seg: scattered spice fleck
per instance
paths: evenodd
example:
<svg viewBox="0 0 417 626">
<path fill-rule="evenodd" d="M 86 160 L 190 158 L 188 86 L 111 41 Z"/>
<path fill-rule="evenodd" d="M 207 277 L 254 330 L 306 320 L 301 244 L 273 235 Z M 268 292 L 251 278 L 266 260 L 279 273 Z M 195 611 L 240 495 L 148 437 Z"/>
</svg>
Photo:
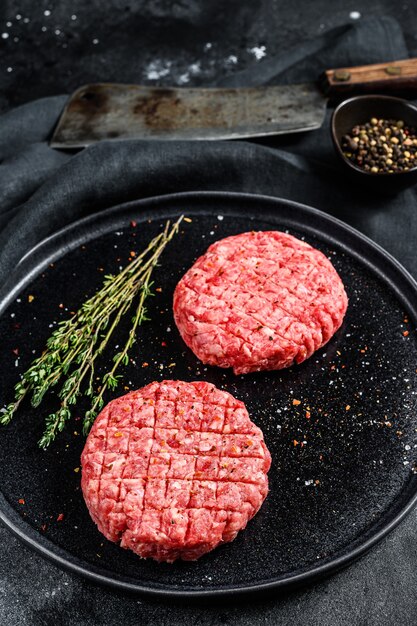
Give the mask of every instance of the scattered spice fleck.
<svg viewBox="0 0 417 626">
<path fill-rule="evenodd" d="M 143 368 L 148 367 L 149 365 L 149 363 L 147 362 L 143 362 L 142 367 Z"/>
<path fill-rule="evenodd" d="M 32 295 L 28 295 L 28 302 L 31 303 L 34 299 L 35 297 Z"/>
<path fill-rule="evenodd" d="M 162 289 L 163 288 L 159 287 L 155 289 L 156 292 L 161 293 L 162 291 Z"/>
<path fill-rule="evenodd" d="M 135 220 L 131 220 L 130 225 L 130 226 L 134 228 L 135 227 L 137 226 L 137 222 Z"/>
<path fill-rule="evenodd" d="M 74 472 L 77 473 L 79 473 L 80 469 L 80 467 L 76 467 L 75 469 L 74 467 Z"/>
<path fill-rule="evenodd" d="M 296 399 L 293 399 L 292 404 L 295 406 L 297 406 L 301 404 L 301 401 Z"/>
<path fill-rule="evenodd" d="M 407 330 L 406 329 L 403 333 L 403 336 L 406 337 L 409 335 L 409 331 Z"/>
<path fill-rule="evenodd" d="M 162 347 L 166 347 L 167 345 L 165 341 L 162 341 L 161 344 Z"/>
<path fill-rule="evenodd" d="M 307 418 L 305 419 L 309 419 L 311 418 L 311 414 L 310 411 L 306 411 L 305 417 Z"/>
<path fill-rule="evenodd" d="M 25 503 L 25 499 L 21 498 L 18 500 L 18 502 L 19 504 L 24 505 Z"/>
<path fill-rule="evenodd" d="M 192 221 L 192 219 L 188 217 L 184 217 L 184 221 L 188 223 L 191 223 Z"/>
<path fill-rule="evenodd" d="M 119 438 L 123 436 L 123 433 L 119 431 L 115 433 L 114 436 L 114 437 Z"/>
<path fill-rule="evenodd" d="M 57 516 L 57 520 L 55 520 L 59 522 L 63 521 L 64 517 L 64 515 L 65 514 L 61 513 Z"/>
<path fill-rule="evenodd" d="M 46 524 L 42 524 L 40 527 L 41 531 L 44 532 L 46 531 L 47 527 L 47 525 Z"/>
<path fill-rule="evenodd" d="M 345 410 L 348 411 L 350 410 L 351 406 L 350 405 L 346 405 Z"/>
</svg>

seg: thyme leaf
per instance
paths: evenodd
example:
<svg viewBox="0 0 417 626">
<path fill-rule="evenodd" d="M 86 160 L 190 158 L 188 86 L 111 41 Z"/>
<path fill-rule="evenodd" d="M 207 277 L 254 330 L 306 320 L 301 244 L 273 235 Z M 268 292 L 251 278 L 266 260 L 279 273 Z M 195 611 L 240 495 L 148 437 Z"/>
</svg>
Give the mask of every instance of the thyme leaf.
<svg viewBox="0 0 417 626">
<path fill-rule="evenodd" d="M 61 403 L 59 408 L 45 418 L 45 430 L 38 443 L 41 448 L 46 449 L 64 428 L 80 395 L 90 396 L 91 405 L 84 415 L 83 432 L 88 433 L 97 415 L 104 405 L 104 395 L 107 390 L 116 390 L 122 375 L 117 372 L 121 365 L 126 366 L 129 361 L 129 352 L 136 340 L 136 334 L 140 325 L 148 320 L 145 302 L 152 294 L 152 274 L 166 246 L 178 231 L 183 215 L 173 224 L 167 221 L 165 227 L 134 260 L 119 273 L 106 275 L 101 289 L 85 302 L 71 318 L 61 321 L 46 343 L 46 347 L 41 356 L 35 359 L 14 388 L 14 401 L 8 404 L 0 414 L 0 425 L 7 425 L 12 419 L 24 398 L 30 396 L 32 406 L 37 407 L 51 387 L 61 383 L 58 395 Z M 102 376 L 97 390 L 94 386 L 96 360 L 105 350 L 122 317 L 131 309 L 137 297 L 137 302 L 127 340 L 121 350 L 113 356 L 111 369 Z"/>
</svg>

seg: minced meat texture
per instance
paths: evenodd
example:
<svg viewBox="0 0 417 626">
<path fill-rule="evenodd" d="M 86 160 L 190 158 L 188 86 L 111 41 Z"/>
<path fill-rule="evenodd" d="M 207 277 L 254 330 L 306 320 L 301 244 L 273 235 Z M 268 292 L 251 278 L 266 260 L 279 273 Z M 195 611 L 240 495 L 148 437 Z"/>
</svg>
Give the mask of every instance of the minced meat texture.
<svg viewBox="0 0 417 626">
<path fill-rule="evenodd" d="M 324 345 L 342 324 L 348 301 L 342 281 L 328 258 L 320 251 L 288 234 L 276 231 L 245 233 L 223 239 L 212 244 L 186 273 L 177 285 L 174 295 L 174 317 L 180 333 L 185 342 L 203 363 L 233 369 L 236 375 L 257 371 L 281 369 L 303 361 Z"/>
<path fill-rule="evenodd" d="M 158 561 L 194 560 L 224 542 L 232 541 L 259 509 L 268 493 L 267 473 L 271 460 L 260 429 L 250 420 L 244 404 L 207 382 L 162 381 L 153 383 L 110 402 L 98 416 L 87 439 L 82 455 L 82 491 L 92 518 L 106 538 L 132 550 L 142 557 L 150 557 Z"/>
</svg>

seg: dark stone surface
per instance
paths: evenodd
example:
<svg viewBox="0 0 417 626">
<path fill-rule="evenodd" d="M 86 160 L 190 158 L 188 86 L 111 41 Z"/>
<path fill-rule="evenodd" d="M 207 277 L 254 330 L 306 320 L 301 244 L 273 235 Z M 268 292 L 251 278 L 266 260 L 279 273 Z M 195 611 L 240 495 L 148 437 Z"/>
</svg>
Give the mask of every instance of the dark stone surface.
<svg viewBox="0 0 417 626">
<path fill-rule="evenodd" d="M 0 527 L 2 583 L 1 588 L 0 623 L 9 626 L 170 626 L 178 623 L 184 626 L 215 626 L 219 625 L 250 626 L 259 624 L 270 626 L 415 626 L 417 611 L 417 549 L 416 534 L 417 514 L 415 510 L 401 526 L 368 554 L 348 569 L 314 586 L 278 597 L 256 601 L 221 604 L 216 600 L 205 606 L 165 604 L 133 597 L 96 587 L 45 562 Z"/>
<path fill-rule="evenodd" d="M 44 96 L 67 93 L 87 82 L 109 81 L 167 85 L 176 84 L 200 85 L 242 69 L 251 64 L 263 53 L 268 57 L 282 53 L 302 40 L 311 39 L 329 28 L 348 22 L 351 11 L 360 12 L 363 17 L 385 14 L 397 18 L 402 25 L 410 54 L 417 56 L 415 3 L 392 0 L 315 0 L 297 0 L 291 3 L 286 0 L 254 2 L 250 0 L 213 0 L 202 2 L 195 0 L 88 0 L 58 1 L 4 0 L 0 5 L 0 110 Z"/>
<path fill-rule="evenodd" d="M 359 11 L 363 16 L 386 14 L 397 18 L 403 28 L 410 54 L 417 57 L 417 20 L 414 3 L 391 0 L 337 0 L 254 2 L 214 0 L 203 4 L 193 0 L 120 1 L 102 2 L 98 0 L 53 3 L 45 0 L 5 0 L 0 6 L 0 110 L 43 96 L 68 92 L 85 82 L 103 80 L 157 84 L 202 84 L 252 64 L 265 51 L 267 56 L 282 53 L 302 39 L 312 38 L 332 26 L 346 22 L 351 11 Z M 0 623 L 9 626 L 31 626 L 73 624 L 84 626 L 121 624 L 125 625 L 208 624 L 322 625 L 347 624 L 368 626 L 414 625 L 417 613 L 417 540 L 416 529 L 417 515 L 416 511 L 376 548 L 347 570 L 310 588 L 259 602 L 220 605 L 217 601 L 208 606 L 173 606 L 127 596 L 96 587 L 45 562 L 0 527 Z M 387 248 L 400 250 L 404 232 L 397 232 L 397 245 L 389 245 L 390 234 L 386 233 Z"/>
</svg>

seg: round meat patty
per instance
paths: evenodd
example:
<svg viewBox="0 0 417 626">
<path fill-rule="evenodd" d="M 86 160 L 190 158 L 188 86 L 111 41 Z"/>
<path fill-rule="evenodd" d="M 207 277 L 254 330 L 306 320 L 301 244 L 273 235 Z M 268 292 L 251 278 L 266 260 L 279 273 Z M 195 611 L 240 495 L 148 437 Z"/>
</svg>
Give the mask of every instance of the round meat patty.
<svg viewBox="0 0 417 626">
<path fill-rule="evenodd" d="M 132 550 L 142 557 L 150 557 L 158 561 L 195 560 L 221 543 L 232 541 L 259 509 L 268 493 L 267 473 L 271 460 L 260 429 L 251 422 L 244 404 L 229 394 L 206 382 L 163 381 L 154 383 L 116 399 L 108 404 L 96 419 L 82 452 L 82 491 L 91 516 L 106 538 Z"/>
<path fill-rule="evenodd" d="M 275 231 L 249 232 L 225 238 L 212 244 L 186 273 L 175 288 L 173 306 L 175 320 L 180 333 L 185 342 L 203 363 L 233 369 L 235 374 L 243 374 L 256 371 L 281 369 L 303 361 L 324 345 L 342 324 L 348 301 L 342 281 L 330 261 L 322 252 L 286 233 Z"/>
</svg>

